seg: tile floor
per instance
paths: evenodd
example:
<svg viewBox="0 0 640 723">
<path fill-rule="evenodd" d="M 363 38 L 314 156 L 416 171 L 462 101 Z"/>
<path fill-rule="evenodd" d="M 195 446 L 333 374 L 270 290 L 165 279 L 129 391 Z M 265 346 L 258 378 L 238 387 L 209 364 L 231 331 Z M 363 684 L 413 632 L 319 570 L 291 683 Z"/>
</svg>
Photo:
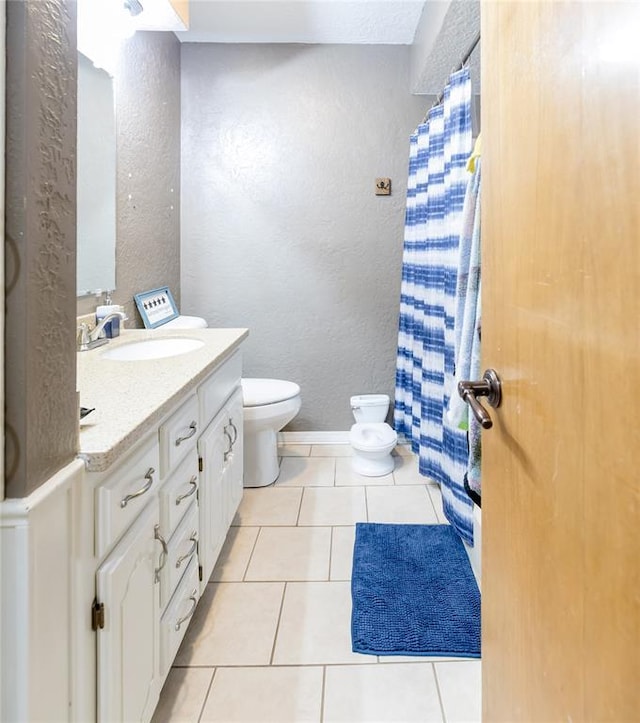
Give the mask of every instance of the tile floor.
<svg viewBox="0 0 640 723">
<path fill-rule="evenodd" d="M 350 446 L 316 445 L 281 447 L 281 476 L 271 488 L 247 489 L 217 565 L 167 679 L 152 723 L 177 722 L 348 723 L 465 722 L 480 721 L 480 661 L 462 659 L 378 657 L 352 653 L 350 637 L 350 587 L 351 559 L 356 521 L 444 524 L 439 488 L 418 475 L 414 456 L 400 448 L 393 474 L 378 478 L 364 478 L 350 471 Z"/>
</svg>

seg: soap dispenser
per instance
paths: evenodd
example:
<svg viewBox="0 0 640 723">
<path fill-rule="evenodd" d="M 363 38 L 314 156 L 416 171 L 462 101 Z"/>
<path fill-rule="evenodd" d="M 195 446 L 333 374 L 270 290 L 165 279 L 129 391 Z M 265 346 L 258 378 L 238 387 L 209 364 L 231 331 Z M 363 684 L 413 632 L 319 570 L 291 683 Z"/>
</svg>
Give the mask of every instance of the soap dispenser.
<svg viewBox="0 0 640 723">
<path fill-rule="evenodd" d="M 123 307 L 112 303 L 111 291 L 106 291 L 106 296 L 105 303 L 96 307 L 96 322 L 98 323 L 107 316 L 115 312 L 123 313 Z M 120 335 L 120 318 L 116 316 L 105 324 L 103 331 L 105 336 L 108 338 L 114 338 Z"/>
</svg>

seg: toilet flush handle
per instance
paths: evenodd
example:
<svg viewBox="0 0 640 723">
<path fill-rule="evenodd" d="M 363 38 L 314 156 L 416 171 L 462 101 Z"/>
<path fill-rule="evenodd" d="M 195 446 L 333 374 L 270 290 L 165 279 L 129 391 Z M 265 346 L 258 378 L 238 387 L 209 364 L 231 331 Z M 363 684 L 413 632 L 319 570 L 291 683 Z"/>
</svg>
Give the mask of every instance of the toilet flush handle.
<svg viewBox="0 0 640 723">
<path fill-rule="evenodd" d="M 488 404 L 495 408 L 499 407 L 501 402 L 501 382 L 496 371 L 492 369 L 485 370 L 482 381 L 460 381 L 458 384 L 458 392 L 460 397 L 469 404 L 476 420 L 485 429 L 489 429 L 494 425 L 486 409 L 482 406 L 477 397 L 486 396 Z"/>
</svg>

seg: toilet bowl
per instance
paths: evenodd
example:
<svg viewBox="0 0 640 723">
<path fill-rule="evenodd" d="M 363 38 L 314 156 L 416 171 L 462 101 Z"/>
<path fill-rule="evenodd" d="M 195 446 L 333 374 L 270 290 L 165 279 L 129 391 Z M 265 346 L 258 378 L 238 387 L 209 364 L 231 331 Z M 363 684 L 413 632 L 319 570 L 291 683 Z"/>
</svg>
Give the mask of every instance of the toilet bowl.
<svg viewBox="0 0 640 723">
<path fill-rule="evenodd" d="M 388 395 L 358 395 L 351 398 L 351 406 L 356 422 L 351 428 L 349 439 L 353 449 L 352 464 L 353 470 L 364 476 L 381 476 L 389 474 L 393 471 L 395 463 L 391 453 L 397 444 L 397 434 L 384 420 L 387 416 L 390 401 Z"/>
<path fill-rule="evenodd" d="M 244 487 L 261 487 L 269 485 L 276 481 L 280 472 L 277 450 L 277 433 L 296 416 L 301 407 L 300 387 L 293 382 L 274 379 L 245 378 L 241 380 L 243 393 L 244 437 Z"/>
<path fill-rule="evenodd" d="M 274 379 L 243 378 L 241 381 L 243 394 L 243 487 L 260 487 L 272 484 L 279 477 L 279 468 L 277 450 L 277 433 L 296 416 L 301 406 L 300 387 L 292 382 Z M 163 329 L 199 329 L 208 327 L 206 320 L 200 317 L 181 315 L 162 325 Z"/>
</svg>

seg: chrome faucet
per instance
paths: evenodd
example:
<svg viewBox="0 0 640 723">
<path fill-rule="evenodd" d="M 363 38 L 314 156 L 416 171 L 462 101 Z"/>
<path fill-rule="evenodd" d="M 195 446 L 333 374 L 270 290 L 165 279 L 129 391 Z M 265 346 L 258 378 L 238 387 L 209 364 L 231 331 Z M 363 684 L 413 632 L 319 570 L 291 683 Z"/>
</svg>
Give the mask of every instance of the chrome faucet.
<svg viewBox="0 0 640 723">
<path fill-rule="evenodd" d="M 83 351 L 90 350 L 108 343 L 109 339 L 105 337 L 99 338 L 106 324 L 116 317 L 122 320 L 126 319 L 126 314 L 119 312 L 113 312 L 104 317 L 91 331 L 86 323 L 82 323 L 78 329 L 77 342 L 77 351 Z"/>
</svg>

